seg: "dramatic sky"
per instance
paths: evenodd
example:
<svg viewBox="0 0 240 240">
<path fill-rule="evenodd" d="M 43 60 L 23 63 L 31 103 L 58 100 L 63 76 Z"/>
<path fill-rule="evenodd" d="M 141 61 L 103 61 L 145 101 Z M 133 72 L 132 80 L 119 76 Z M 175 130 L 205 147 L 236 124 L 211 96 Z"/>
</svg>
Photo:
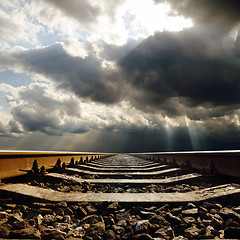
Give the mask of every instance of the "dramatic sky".
<svg viewBox="0 0 240 240">
<path fill-rule="evenodd" d="M 58 150 L 67 151 L 134 152 L 159 151 L 240 149 L 240 0 L 234 0 L 66 0 L 0 0 L 0 149 Z"/>
</svg>

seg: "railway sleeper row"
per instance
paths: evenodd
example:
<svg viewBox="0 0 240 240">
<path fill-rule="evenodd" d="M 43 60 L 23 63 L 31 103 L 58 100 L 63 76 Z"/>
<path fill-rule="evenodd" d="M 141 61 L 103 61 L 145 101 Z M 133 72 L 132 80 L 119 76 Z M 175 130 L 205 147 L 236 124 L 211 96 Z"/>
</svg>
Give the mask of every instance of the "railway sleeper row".
<svg viewBox="0 0 240 240">
<path fill-rule="evenodd" d="M 52 169 L 47 172 L 43 167 L 39 168 L 35 160 L 31 171 L 26 175 L 10 179 L 5 179 L 0 187 L 0 238 L 68 239 L 82 239 L 86 240 L 97 239 L 197 239 L 214 238 L 227 239 L 240 237 L 240 208 L 239 203 L 240 187 L 225 176 L 220 176 L 212 162 L 207 169 L 196 171 L 188 162 L 178 166 L 174 160 L 168 163 L 163 159 L 155 162 L 154 159 L 140 159 L 134 156 L 124 155 L 118 155 L 103 159 L 89 159 L 76 161 L 72 159 L 69 165 L 61 164 L 60 158 Z"/>
</svg>

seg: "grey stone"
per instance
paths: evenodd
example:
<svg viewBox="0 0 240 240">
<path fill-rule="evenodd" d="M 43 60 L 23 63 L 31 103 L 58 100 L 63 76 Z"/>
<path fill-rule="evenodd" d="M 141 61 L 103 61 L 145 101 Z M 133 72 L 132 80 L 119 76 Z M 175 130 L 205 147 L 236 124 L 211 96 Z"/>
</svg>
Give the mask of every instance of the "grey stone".
<svg viewBox="0 0 240 240">
<path fill-rule="evenodd" d="M 172 239 L 174 235 L 173 229 L 170 227 L 165 227 L 161 228 L 154 233 L 154 237 L 160 237 L 166 239 Z"/>
<path fill-rule="evenodd" d="M 41 234 L 39 230 L 35 228 L 31 227 L 30 227 L 28 228 L 27 228 L 19 230 L 13 230 L 10 234 L 11 238 L 19 238 L 23 239 L 21 238 L 30 239 L 41 239 Z"/>
<path fill-rule="evenodd" d="M 223 220 L 218 214 L 215 214 L 212 218 L 212 225 L 215 229 L 219 229 L 219 230 L 223 228 L 224 221 Z"/>
<path fill-rule="evenodd" d="M 79 206 L 76 210 L 76 214 L 80 217 L 84 217 L 88 215 L 86 211 L 83 207 Z"/>
<path fill-rule="evenodd" d="M 140 212 L 141 215 L 144 219 L 148 219 L 157 214 L 153 212 L 141 211 Z"/>
<path fill-rule="evenodd" d="M 113 230 L 108 230 L 104 232 L 102 238 L 105 240 L 115 240 L 116 239 L 116 235 Z"/>
<path fill-rule="evenodd" d="M 188 225 L 192 225 L 192 224 L 196 223 L 196 219 L 194 217 L 188 216 L 190 217 L 185 217 L 183 218 L 183 222 Z"/>
<path fill-rule="evenodd" d="M 185 237 L 192 239 L 199 238 L 200 234 L 201 234 L 202 230 L 197 228 L 196 226 L 193 226 L 185 230 Z"/>
<path fill-rule="evenodd" d="M 96 210 L 93 206 L 89 205 L 91 206 L 86 206 L 86 210 L 88 213 L 89 214 L 95 214 L 97 212 L 97 208 Z"/>
<path fill-rule="evenodd" d="M 174 225 L 181 224 L 181 219 L 178 217 L 173 215 L 173 214 L 169 212 L 165 215 L 165 219 L 169 222 Z"/>
<path fill-rule="evenodd" d="M 153 238 L 148 234 L 136 234 L 138 235 L 134 235 L 132 239 L 135 240 L 152 240 Z"/>
<path fill-rule="evenodd" d="M 138 233 L 148 233 L 149 223 L 149 221 L 147 220 L 141 220 L 143 221 L 138 221 L 135 227 L 135 232 Z"/>
<path fill-rule="evenodd" d="M 65 215 L 63 218 L 63 222 L 65 223 L 69 223 L 70 225 L 71 221 L 71 216 L 69 215 Z"/>
<path fill-rule="evenodd" d="M 42 236 L 41 234 L 42 239 L 50 240 L 54 239 L 59 240 L 64 240 L 66 235 L 66 233 L 57 229 L 46 229 L 43 233 L 42 231 Z"/>
<path fill-rule="evenodd" d="M 7 238 L 9 236 L 10 230 L 6 227 L 0 225 L 0 238 Z"/>
<path fill-rule="evenodd" d="M 116 225 L 118 226 L 125 227 L 128 225 L 126 220 L 120 220 Z"/>
<path fill-rule="evenodd" d="M 45 215 L 42 220 L 42 222 L 46 224 L 50 224 L 56 222 L 57 220 L 57 218 L 53 215 Z"/>
<path fill-rule="evenodd" d="M 171 211 L 171 212 L 173 215 L 177 215 L 181 213 L 182 211 L 182 207 L 178 207 L 180 208 L 173 208 Z"/>
<path fill-rule="evenodd" d="M 98 216 L 99 215 L 89 215 L 81 219 L 82 224 L 83 223 L 87 223 L 92 224 L 97 223 L 99 219 Z"/>
<path fill-rule="evenodd" d="M 150 223 L 154 224 L 158 224 L 160 226 L 166 226 L 170 225 L 168 221 L 166 221 L 164 217 L 159 215 L 154 215 L 156 216 L 151 217 L 149 221 Z"/>
<path fill-rule="evenodd" d="M 8 221 L 8 218 L 11 216 L 6 212 L 0 212 L 0 224 L 2 224 Z"/>
<path fill-rule="evenodd" d="M 117 235 L 121 235 L 121 236 L 125 234 L 125 230 L 124 227 L 119 226 L 115 225 L 114 226 L 113 224 L 112 229 Z"/>
<path fill-rule="evenodd" d="M 190 209 L 184 210 L 182 212 L 183 216 L 190 216 L 197 217 L 198 213 L 198 208 L 194 208 Z"/>
<path fill-rule="evenodd" d="M 209 238 L 213 238 L 218 235 L 219 235 L 219 232 L 214 229 L 214 227 L 213 227 L 209 225 L 210 226 L 207 226 L 205 230 L 205 235 L 203 236 Z"/>
<path fill-rule="evenodd" d="M 105 209 L 109 211 L 113 211 L 119 209 L 120 207 L 118 203 L 117 202 L 113 202 L 115 203 L 112 203 L 105 208 Z"/>
</svg>

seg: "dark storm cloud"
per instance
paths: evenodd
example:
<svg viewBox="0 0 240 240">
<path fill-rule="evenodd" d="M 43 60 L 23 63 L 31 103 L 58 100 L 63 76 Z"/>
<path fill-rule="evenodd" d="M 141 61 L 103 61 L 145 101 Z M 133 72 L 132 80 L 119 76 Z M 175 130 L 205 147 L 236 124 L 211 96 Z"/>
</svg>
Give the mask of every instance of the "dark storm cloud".
<svg viewBox="0 0 240 240">
<path fill-rule="evenodd" d="M 45 48 L 23 51 L 16 53 L 2 53 L 2 56 L 0 60 L 1 65 L 14 67 L 22 69 L 31 73 L 35 73 L 40 74 L 58 83 L 60 87 L 71 90 L 73 92 L 78 96 L 87 98 L 93 101 L 105 103 L 112 103 L 118 100 L 120 92 L 118 88 L 117 76 L 111 71 L 107 69 L 102 69 L 100 60 L 93 54 L 86 57 L 84 59 L 80 57 L 74 57 L 68 54 L 67 53 L 60 44 L 55 44 Z"/>
<path fill-rule="evenodd" d="M 127 80 L 131 84 L 133 88 L 131 100 L 136 106 L 147 110 L 150 106 L 154 109 L 165 110 L 171 114 L 179 115 L 179 111 L 170 99 L 177 98 L 180 102 L 182 98 L 182 104 L 190 107 L 201 106 L 207 106 L 211 107 L 218 106 L 228 106 L 235 109 L 240 102 L 240 84 L 239 80 L 240 72 L 240 62 L 234 53 L 234 43 L 229 40 L 227 41 L 222 37 L 217 37 L 208 32 L 208 30 L 196 28 L 191 28 L 178 33 L 168 32 L 157 33 L 145 40 L 124 58 L 120 62 Z"/>
<path fill-rule="evenodd" d="M 89 1 L 87 0 L 80 0 L 82 1 L 74 0 L 67 1 L 63 0 L 48 0 L 45 2 L 52 4 L 56 7 L 63 11 L 65 14 L 71 17 L 75 18 L 79 21 L 86 24 L 90 23 L 96 20 L 97 16 L 99 15 L 100 11 L 99 7 L 98 7 L 91 5 Z"/>
<path fill-rule="evenodd" d="M 189 17 L 193 19 L 195 23 L 204 25 L 211 28 L 213 32 L 214 31 L 229 31 L 234 25 L 239 23 L 240 19 L 239 8 L 240 10 L 240 2 L 237 0 L 198 0 L 200 1 L 192 0 L 185 0 L 181 1 L 177 0 L 155 0 L 155 2 L 163 2 L 170 3 L 173 9 L 179 13 L 184 15 L 185 17 Z"/>
<path fill-rule="evenodd" d="M 95 4 L 97 3 L 92 4 L 91 1 L 87 0 L 67 0 L 69 1 L 61 0 L 44 0 L 48 3 L 52 4 L 52 5 L 60 10 L 66 15 L 75 19 L 82 25 L 88 28 L 89 27 L 95 27 L 94 24 L 98 21 L 98 17 L 102 15 L 102 14 L 106 14 L 112 21 L 114 21 L 115 15 L 115 11 L 118 7 L 120 5 L 126 1 L 124 0 L 117 0 L 113 1 L 103 0 L 99 3 Z"/>
</svg>

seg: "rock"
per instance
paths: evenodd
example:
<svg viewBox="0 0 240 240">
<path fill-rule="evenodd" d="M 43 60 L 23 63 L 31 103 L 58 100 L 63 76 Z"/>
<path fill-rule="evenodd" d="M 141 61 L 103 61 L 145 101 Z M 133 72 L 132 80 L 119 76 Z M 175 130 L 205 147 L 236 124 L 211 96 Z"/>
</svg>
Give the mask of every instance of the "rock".
<svg viewBox="0 0 240 240">
<path fill-rule="evenodd" d="M 188 225 L 183 223 L 179 225 L 176 225 L 174 228 L 174 230 L 175 236 L 182 235 L 184 235 L 184 231 L 190 226 Z"/>
<path fill-rule="evenodd" d="M 64 209 L 62 208 L 56 208 L 58 209 L 54 209 L 54 213 L 58 216 L 64 216 L 65 212 L 64 214 Z"/>
<path fill-rule="evenodd" d="M 213 214 L 212 221 L 212 226 L 217 229 L 222 229 L 223 227 L 224 222 L 222 218 L 217 214 L 215 214 L 214 216 Z"/>
<path fill-rule="evenodd" d="M 29 208 L 25 205 L 19 205 L 17 208 L 21 211 L 19 212 L 25 213 L 28 209 Z"/>
<path fill-rule="evenodd" d="M 82 237 L 86 234 L 83 232 L 79 231 L 75 229 L 69 229 L 69 230 L 66 235 L 65 238 L 70 240 L 79 239 L 79 240 L 83 238 Z"/>
<path fill-rule="evenodd" d="M 153 212 L 141 211 L 140 210 L 140 214 L 144 219 L 148 219 L 157 214 Z"/>
<path fill-rule="evenodd" d="M 199 208 L 199 212 L 202 212 L 207 213 L 208 211 L 209 210 L 201 206 L 199 206 L 198 210 Z"/>
<path fill-rule="evenodd" d="M 177 215 L 181 213 L 182 211 L 182 207 L 178 207 L 180 208 L 173 208 L 171 211 L 171 212 L 173 215 Z"/>
<path fill-rule="evenodd" d="M 93 240 L 93 237 L 87 236 L 85 234 L 84 239 L 85 240 Z"/>
<path fill-rule="evenodd" d="M 40 208 L 44 208 L 48 205 L 45 203 L 34 202 L 29 206 L 32 208 L 38 209 Z"/>
<path fill-rule="evenodd" d="M 198 208 L 194 208 L 190 209 L 184 210 L 182 212 L 183 216 L 188 216 L 197 217 L 198 213 Z"/>
<path fill-rule="evenodd" d="M 82 217 L 80 218 L 84 217 L 88 215 L 86 211 L 83 207 L 79 206 L 76 210 L 76 214 L 80 217 Z"/>
<path fill-rule="evenodd" d="M 19 230 L 13 230 L 10 234 L 11 238 L 15 238 L 28 239 L 41 239 L 41 234 L 39 230 L 35 228 L 31 227 L 30 227 L 28 228 L 27 228 Z"/>
<path fill-rule="evenodd" d="M 144 211 L 154 212 L 157 208 L 156 206 L 152 206 L 150 207 L 144 208 Z"/>
<path fill-rule="evenodd" d="M 143 221 L 138 221 L 135 227 L 135 232 L 138 233 L 148 233 L 149 221 L 147 220 L 141 220 Z"/>
<path fill-rule="evenodd" d="M 178 217 L 173 215 L 173 214 L 169 212 L 165 215 L 165 219 L 172 224 L 175 225 L 181 224 L 181 219 Z"/>
<path fill-rule="evenodd" d="M 65 223 L 69 223 L 69 225 L 72 221 L 71 220 L 71 216 L 67 215 L 66 214 L 63 218 L 63 222 Z"/>
<path fill-rule="evenodd" d="M 74 213 L 72 209 L 68 207 L 64 209 L 64 215 L 71 215 L 69 216 L 74 215 Z"/>
<path fill-rule="evenodd" d="M 196 206 L 192 203 L 187 203 L 187 204 L 184 208 L 184 210 L 196 208 Z"/>
<path fill-rule="evenodd" d="M 115 225 L 119 226 L 124 227 L 124 228 L 128 225 L 126 220 L 121 220 Z"/>
<path fill-rule="evenodd" d="M 17 214 L 13 214 L 10 219 L 12 220 L 10 221 L 19 221 L 19 222 L 23 221 L 23 219 L 20 215 L 19 213 L 15 213 Z"/>
<path fill-rule="evenodd" d="M 110 226 L 115 225 L 115 221 L 114 221 L 113 217 L 109 216 L 104 216 L 103 219 L 104 217 L 105 224 L 106 226 Z"/>
<path fill-rule="evenodd" d="M 237 207 L 233 209 L 233 210 L 238 213 L 240 214 L 240 206 Z"/>
<path fill-rule="evenodd" d="M 23 229 L 29 227 L 29 225 L 27 221 L 28 220 L 24 220 L 20 221 L 14 221 L 12 224 L 12 225 L 14 229 L 19 229 L 17 230 Z"/>
<path fill-rule="evenodd" d="M 105 231 L 105 224 L 102 222 L 98 222 L 96 223 L 91 225 L 91 226 L 87 231 L 88 236 L 90 232 L 93 233 L 93 232 L 99 236 L 99 235 L 101 236 Z"/>
<path fill-rule="evenodd" d="M 198 216 L 202 219 L 211 220 L 212 219 L 212 215 L 210 213 L 201 211 L 198 213 Z"/>
<path fill-rule="evenodd" d="M 43 215 L 48 214 L 53 214 L 53 210 L 48 208 L 39 208 L 39 212 Z"/>
<path fill-rule="evenodd" d="M 42 231 L 42 236 L 41 234 L 42 239 L 47 240 L 53 240 L 51 239 L 60 240 L 64 240 L 66 235 L 66 233 L 56 229 L 46 229 L 43 233 Z"/>
<path fill-rule="evenodd" d="M 9 236 L 10 230 L 6 227 L 0 225 L 0 238 L 7 238 Z"/>
<path fill-rule="evenodd" d="M 194 239 L 199 238 L 202 231 L 202 230 L 197 228 L 196 226 L 193 226 L 185 230 L 185 237 L 192 239 Z"/>
<path fill-rule="evenodd" d="M 12 210 L 16 208 L 17 205 L 15 204 L 4 204 L 4 208 Z"/>
<path fill-rule="evenodd" d="M 204 225 L 205 226 L 213 225 L 212 224 L 212 220 L 209 220 L 203 219 L 202 222 Z"/>
<path fill-rule="evenodd" d="M 0 212 L 0 224 L 2 224 L 8 221 L 9 215 L 7 212 Z"/>
<path fill-rule="evenodd" d="M 232 210 L 228 215 L 228 217 L 240 223 L 240 214 L 239 214 Z"/>
<path fill-rule="evenodd" d="M 208 225 L 210 226 L 207 226 L 205 230 L 205 235 L 203 236 L 209 238 L 213 238 L 218 235 L 219 235 L 219 232 L 215 230 L 212 226 Z"/>
<path fill-rule="evenodd" d="M 225 222 L 225 227 L 240 227 L 240 223 L 239 223 L 232 219 L 228 219 L 226 223 Z"/>
<path fill-rule="evenodd" d="M 166 239 L 172 239 L 174 235 L 173 229 L 170 227 L 163 227 L 165 228 L 161 228 L 154 233 L 154 236 L 157 237 L 163 238 Z"/>
<path fill-rule="evenodd" d="M 116 221 L 125 220 L 132 220 L 132 217 L 130 213 L 129 214 L 129 210 L 128 212 L 120 213 L 116 214 L 115 219 L 116 217 Z"/>
<path fill-rule="evenodd" d="M 180 235 L 178 236 L 173 238 L 172 240 L 188 240 L 188 239 Z M 156 240 L 163 240 L 161 239 L 153 239 Z"/>
<path fill-rule="evenodd" d="M 105 208 L 105 210 L 112 211 L 119 209 L 120 207 L 118 203 L 119 202 L 114 202 L 112 203 Z"/>
<path fill-rule="evenodd" d="M 150 235 L 146 234 L 136 234 L 138 235 L 134 235 L 132 239 L 135 240 L 152 240 L 153 239 Z"/>
<path fill-rule="evenodd" d="M 113 230 L 108 230 L 104 232 L 102 238 L 105 240 L 115 240 L 116 239 L 116 235 Z"/>
<path fill-rule="evenodd" d="M 212 209 L 218 209 L 218 210 L 222 209 L 222 205 L 217 203 L 204 202 L 202 206 L 203 207 L 209 210 Z"/>
<path fill-rule="evenodd" d="M 224 231 L 224 236 L 227 240 L 227 238 L 232 239 L 239 239 L 240 233 L 240 228 L 236 227 L 227 227 Z"/>
<path fill-rule="evenodd" d="M 162 211 L 169 212 L 169 206 L 170 205 L 166 204 L 156 210 L 155 212 L 158 214 L 160 214 Z"/>
<path fill-rule="evenodd" d="M 97 212 L 97 208 L 96 210 L 93 206 L 86 206 L 86 211 L 87 209 L 88 214 L 93 214 Z"/>
<path fill-rule="evenodd" d="M 196 223 L 196 219 L 193 217 L 184 217 L 183 219 L 183 223 L 188 224 L 186 225 L 191 225 L 195 223 Z"/>
<path fill-rule="evenodd" d="M 60 202 L 56 204 L 55 207 L 58 208 L 67 208 L 67 203 L 65 202 Z"/>
<path fill-rule="evenodd" d="M 53 215 L 45 215 L 42 220 L 42 222 L 48 225 L 57 221 L 57 218 Z"/>
<path fill-rule="evenodd" d="M 27 213 L 25 218 L 28 219 L 28 220 L 33 218 L 39 215 L 39 211 L 34 209 L 29 209 L 28 213 Z"/>
<path fill-rule="evenodd" d="M 160 226 L 166 226 L 170 225 L 169 222 L 166 221 L 164 217 L 159 215 L 156 215 L 152 217 L 149 219 L 149 222 L 152 224 L 158 224 Z"/>
<path fill-rule="evenodd" d="M 88 223 L 92 224 L 97 223 L 99 219 L 98 216 L 99 215 L 89 215 L 81 219 L 81 223 Z"/>
<path fill-rule="evenodd" d="M 112 225 L 112 230 L 118 235 L 122 235 L 120 236 L 124 235 L 125 231 L 126 230 L 122 227 L 116 225 Z"/>
<path fill-rule="evenodd" d="M 70 192 L 71 191 L 70 187 L 66 186 L 64 186 L 61 190 L 61 192 Z"/>
</svg>

